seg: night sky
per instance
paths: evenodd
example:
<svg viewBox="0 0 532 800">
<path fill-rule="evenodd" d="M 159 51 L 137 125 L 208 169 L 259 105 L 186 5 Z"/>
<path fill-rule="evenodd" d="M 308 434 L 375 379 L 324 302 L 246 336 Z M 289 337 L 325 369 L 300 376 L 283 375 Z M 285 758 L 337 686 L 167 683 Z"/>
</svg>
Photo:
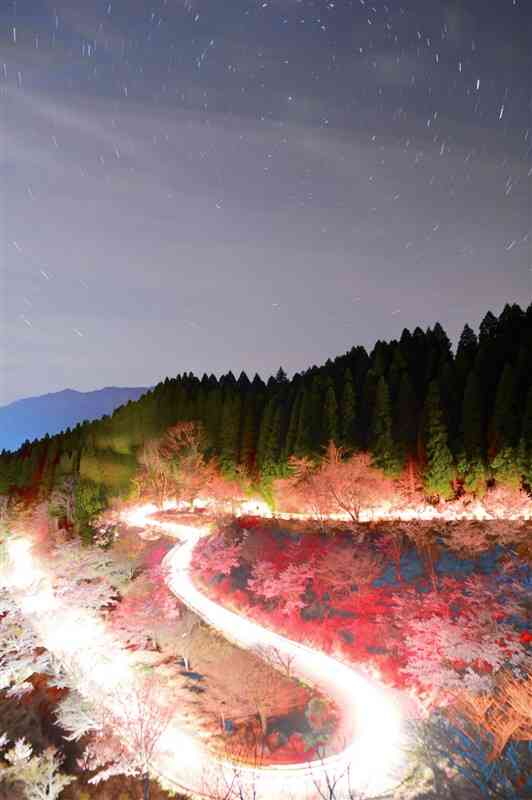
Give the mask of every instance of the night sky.
<svg viewBox="0 0 532 800">
<path fill-rule="evenodd" d="M 454 340 L 466 321 L 476 326 L 488 308 L 498 314 L 506 301 L 527 305 L 532 299 L 531 145 L 532 3 L 528 0 L 336 0 L 150 0 L 0 0 L 0 76 L 3 140 L 0 156 L 3 207 L 0 213 L 3 379 L 0 403 L 64 388 L 90 389 L 108 385 L 147 385 L 182 371 L 272 373 L 281 363 L 290 374 L 360 345 L 399 336 L 403 328 L 442 323 Z"/>
</svg>

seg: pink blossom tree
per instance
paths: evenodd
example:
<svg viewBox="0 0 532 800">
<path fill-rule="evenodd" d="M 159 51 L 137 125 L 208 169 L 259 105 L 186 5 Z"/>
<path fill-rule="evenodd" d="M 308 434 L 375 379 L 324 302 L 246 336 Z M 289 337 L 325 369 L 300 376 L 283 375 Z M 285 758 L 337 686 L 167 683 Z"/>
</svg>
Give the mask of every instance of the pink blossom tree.
<svg viewBox="0 0 532 800">
<path fill-rule="evenodd" d="M 170 496 L 191 504 L 202 493 L 208 494 L 211 486 L 219 479 L 219 472 L 216 462 L 205 459 L 205 449 L 207 445 L 206 435 L 200 422 L 189 421 L 179 423 L 169 428 L 161 438 L 152 440 L 146 443 L 138 455 L 140 467 L 136 480 L 138 494 L 152 497 L 160 508 Z"/>
<path fill-rule="evenodd" d="M 279 573 L 271 562 L 260 562 L 253 567 L 252 576 L 248 582 L 248 587 L 257 595 L 267 600 L 275 600 L 284 616 L 291 616 L 305 606 L 302 597 L 308 582 L 312 577 L 314 572 L 314 565 L 310 562 L 303 564 L 291 564 Z"/>
<path fill-rule="evenodd" d="M 431 695 L 439 702 L 447 702 L 461 691 L 479 694 L 491 691 L 495 686 L 494 675 L 506 664 L 517 665 L 524 660 L 526 653 L 520 641 L 518 632 L 509 626 L 494 622 L 488 612 L 471 617 L 457 620 L 435 616 L 420 620 L 412 619 L 404 641 L 408 652 L 408 664 L 400 670 L 425 693 Z"/>
<path fill-rule="evenodd" d="M 159 440 L 150 440 L 144 444 L 137 456 L 139 470 L 134 481 L 138 495 L 152 499 L 161 509 L 166 501 L 171 495 L 172 479 L 168 463 L 162 455 Z"/>
<path fill-rule="evenodd" d="M 226 576 L 230 574 L 231 570 L 239 565 L 242 546 L 240 542 L 228 543 L 225 542 L 223 535 L 220 535 L 211 537 L 204 542 L 202 541 L 194 553 L 193 562 L 194 567 L 208 579 L 215 575 L 220 574 Z"/>
<path fill-rule="evenodd" d="M 519 585 L 511 580 L 501 586 L 490 576 L 472 575 L 463 582 L 447 577 L 441 582 L 441 591 L 421 595 L 414 589 L 403 588 L 402 593 L 393 597 L 394 609 L 391 618 L 400 637 L 400 646 L 406 663 L 401 670 L 420 690 L 427 703 L 448 703 L 463 690 L 476 694 L 492 691 L 497 673 L 507 665 L 518 666 L 526 660 L 526 651 L 521 641 L 520 633 L 506 620 L 509 615 L 525 613 L 519 594 Z"/>
<path fill-rule="evenodd" d="M 159 444 L 159 451 L 171 477 L 172 492 L 176 499 L 192 504 L 197 497 L 203 493 L 209 494 L 211 487 L 219 475 L 216 463 L 205 458 L 205 450 L 207 446 L 207 436 L 201 423 L 196 421 L 187 421 L 178 423 L 167 430 Z"/>
<path fill-rule="evenodd" d="M 368 586 L 379 575 L 382 568 L 382 561 L 377 554 L 365 547 L 344 546 L 333 547 L 320 559 L 316 562 L 315 571 L 316 577 L 324 583 L 333 594 L 338 597 L 344 596 L 351 590 L 353 583 L 358 587 Z"/>
<path fill-rule="evenodd" d="M 360 522 L 362 509 L 371 509 L 394 494 L 394 483 L 371 465 L 371 459 L 368 454 L 358 453 L 348 456 L 343 449 L 330 442 L 320 463 L 304 458 L 291 458 L 289 463 L 292 471 L 290 478 L 278 483 L 276 487 L 280 502 L 292 506 L 296 510 L 306 509 L 324 528 L 327 517 L 332 514 L 344 515 L 353 522 Z"/>
<path fill-rule="evenodd" d="M 324 528 L 327 519 L 333 509 L 331 498 L 324 481 L 320 465 L 305 457 L 293 457 L 288 461 L 292 474 L 288 480 L 285 489 L 295 498 L 300 510 L 310 513 L 320 528 Z"/>
<path fill-rule="evenodd" d="M 488 490 L 482 500 L 482 504 L 488 513 L 495 518 L 522 517 L 526 516 L 532 519 L 532 500 L 523 489 L 501 484 L 497 484 Z"/>
<path fill-rule="evenodd" d="M 117 690 L 103 698 L 98 706 L 88 704 L 81 699 L 61 703 L 59 707 L 58 720 L 65 729 L 73 732 L 69 738 L 74 739 L 90 733 L 90 738 L 78 765 L 84 769 L 95 773 L 88 782 L 97 784 L 116 775 L 134 776 L 142 780 L 144 800 L 150 800 L 150 774 L 156 752 L 175 712 L 175 700 L 170 688 L 153 677 L 123 690 Z"/>
<path fill-rule="evenodd" d="M 324 490 L 335 512 L 347 515 L 352 522 L 359 522 L 363 508 L 370 509 L 392 495 L 394 485 L 392 481 L 386 478 L 382 472 L 371 465 L 371 457 L 366 453 L 355 453 L 348 458 L 342 449 L 330 441 L 320 468 L 320 475 Z"/>
<path fill-rule="evenodd" d="M 491 528 L 484 522 L 465 520 L 458 522 L 453 522 L 448 524 L 444 527 L 443 532 L 446 544 L 451 550 L 468 555 L 476 556 L 489 549 L 492 543 L 490 537 Z"/>
<path fill-rule="evenodd" d="M 107 614 L 107 619 L 113 632 L 124 645 L 136 649 L 148 649 L 154 645 L 159 649 L 171 649 L 175 641 L 174 629 L 176 621 L 181 618 L 181 606 L 166 584 L 164 569 L 160 566 L 152 568 L 146 575 L 138 578 L 127 587 L 120 603 Z"/>
</svg>

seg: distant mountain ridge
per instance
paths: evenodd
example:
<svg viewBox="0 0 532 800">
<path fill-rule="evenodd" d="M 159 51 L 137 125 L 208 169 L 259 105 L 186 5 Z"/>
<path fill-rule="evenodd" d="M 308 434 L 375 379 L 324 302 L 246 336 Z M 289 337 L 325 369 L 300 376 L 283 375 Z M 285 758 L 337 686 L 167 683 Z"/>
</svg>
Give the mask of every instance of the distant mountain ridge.
<svg viewBox="0 0 532 800">
<path fill-rule="evenodd" d="M 0 450 L 17 450 L 24 441 L 43 437 L 47 434 L 52 435 L 85 420 L 94 420 L 111 413 L 117 408 L 130 400 L 135 401 L 151 387 L 105 387 L 101 389 L 85 392 L 69 389 L 34 397 L 21 399 L 0 407 Z"/>
</svg>

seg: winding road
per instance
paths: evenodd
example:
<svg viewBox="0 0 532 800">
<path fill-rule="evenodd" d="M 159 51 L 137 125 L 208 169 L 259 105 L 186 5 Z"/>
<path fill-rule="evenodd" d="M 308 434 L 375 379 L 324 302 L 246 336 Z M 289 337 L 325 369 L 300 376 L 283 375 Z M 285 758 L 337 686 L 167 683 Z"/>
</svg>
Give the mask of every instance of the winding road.
<svg viewBox="0 0 532 800">
<path fill-rule="evenodd" d="M 190 565 L 194 546 L 211 531 L 208 526 L 197 528 L 175 521 L 158 522 L 150 517 L 156 507 L 146 505 L 124 515 L 125 522 L 144 527 L 157 526 L 182 541 L 165 556 L 168 586 L 175 595 L 201 618 L 238 646 L 249 649 L 273 647 L 292 658 L 292 672 L 334 700 L 341 710 L 351 737 L 341 752 L 318 761 L 290 765 L 253 767 L 237 766 L 238 791 L 257 800 L 273 800 L 281 797 L 296 800 L 306 800 L 320 796 L 317 788 L 335 784 L 335 798 L 349 798 L 362 794 L 373 795 L 391 790 L 399 781 L 404 770 L 404 754 L 405 734 L 403 722 L 407 715 L 407 702 L 402 694 L 387 688 L 361 671 L 335 658 L 293 641 L 219 605 L 204 595 L 193 582 L 190 573 Z M 161 768 L 161 773 L 184 784 L 179 759 L 170 757 Z M 235 781 L 236 767 L 229 762 L 216 762 L 223 785 L 229 786 Z M 205 790 L 205 772 L 201 788 L 194 782 L 185 784 L 192 789 Z"/>
<path fill-rule="evenodd" d="M 408 715 L 407 700 L 357 669 L 323 653 L 294 642 L 218 605 L 199 591 L 192 580 L 189 568 L 194 547 L 210 530 L 172 521 L 158 522 L 150 516 L 156 509 L 146 504 L 122 513 L 124 523 L 147 531 L 154 527 L 164 530 L 180 541 L 165 557 L 169 588 L 186 605 L 228 639 L 243 648 L 274 647 L 292 658 L 292 672 L 333 699 L 341 710 L 346 729 L 352 732 L 342 752 L 322 760 L 300 764 L 251 767 L 215 759 L 204 741 L 192 731 L 178 711 L 159 741 L 151 769 L 164 786 L 182 791 L 196 798 L 219 800 L 312 800 L 319 797 L 342 800 L 385 792 L 394 788 L 404 773 L 404 720 Z M 137 685 L 138 655 L 122 648 L 96 612 L 75 606 L 55 592 L 50 575 L 32 550 L 31 540 L 23 535 L 8 540 L 9 571 L 1 576 L 3 583 L 38 635 L 44 646 L 60 662 L 74 670 L 79 691 L 92 704 L 106 706 L 117 713 Z M 334 795 L 326 787 L 335 785 Z"/>
</svg>

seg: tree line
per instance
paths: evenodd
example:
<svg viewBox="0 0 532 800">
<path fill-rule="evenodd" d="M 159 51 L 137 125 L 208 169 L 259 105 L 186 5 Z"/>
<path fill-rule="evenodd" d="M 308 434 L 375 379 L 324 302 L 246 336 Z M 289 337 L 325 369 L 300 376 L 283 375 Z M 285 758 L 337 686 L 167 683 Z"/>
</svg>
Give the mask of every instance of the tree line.
<svg viewBox="0 0 532 800">
<path fill-rule="evenodd" d="M 138 457 L 148 442 L 158 439 L 173 425 L 187 421 L 200 422 L 206 435 L 205 455 L 215 458 L 225 475 L 245 474 L 266 492 L 273 479 L 288 475 L 292 458 L 320 459 L 330 441 L 348 455 L 363 451 L 371 456 L 372 465 L 392 479 L 408 474 L 421 482 L 427 498 L 449 499 L 464 492 L 480 495 L 493 482 L 529 490 L 532 485 L 532 304 L 524 311 L 518 304 L 506 305 L 499 317 L 488 311 L 476 332 L 466 323 L 455 351 L 440 323 L 426 329 L 403 330 L 399 339 L 377 342 L 369 354 L 361 345 L 334 359 L 295 374 L 290 381 L 282 368 L 265 382 L 257 373 L 251 380 L 243 371 L 237 379 L 231 371 L 219 378 L 205 374 L 201 379 L 188 372 L 165 380 L 136 401 L 131 401 L 99 420 L 82 423 L 55 436 L 24 443 L 18 451 L 0 453 L 0 494 L 48 496 L 60 482 L 73 475 L 92 497 L 128 494 L 138 467 Z"/>
</svg>

